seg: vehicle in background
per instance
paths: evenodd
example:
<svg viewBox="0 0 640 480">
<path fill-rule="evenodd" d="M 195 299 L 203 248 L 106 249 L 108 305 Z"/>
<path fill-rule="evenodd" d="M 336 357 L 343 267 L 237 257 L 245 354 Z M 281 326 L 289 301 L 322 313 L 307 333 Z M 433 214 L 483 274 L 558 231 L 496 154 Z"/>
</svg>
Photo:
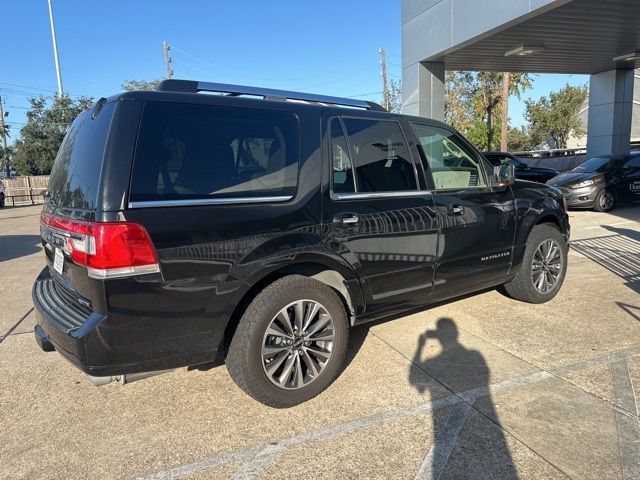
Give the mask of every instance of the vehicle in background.
<svg viewBox="0 0 640 480">
<path fill-rule="evenodd" d="M 4 207 L 5 205 L 5 188 L 4 184 L 1 179 L 0 182 L 0 208 Z"/>
<path fill-rule="evenodd" d="M 559 188 L 565 197 L 570 208 L 592 208 L 597 211 L 609 211 L 619 202 L 631 202 L 640 200 L 640 152 L 632 152 L 629 156 L 609 155 L 604 155 L 591 158 L 567 172 L 563 173 L 547 182 L 548 185 Z"/>
<path fill-rule="evenodd" d="M 7 178 L 6 171 L 5 169 L 0 169 L 0 179 L 5 178 Z M 10 170 L 10 174 L 9 178 L 12 178 L 16 176 L 17 175 L 17 171 L 15 169 L 11 168 Z"/>
<path fill-rule="evenodd" d="M 72 122 L 55 160 L 41 221 L 41 233 L 47 264 L 34 284 L 32 295 L 36 311 L 36 340 L 45 351 L 55 349 L 100 385 L 116 380 L 126 383 L 163 370 L 224 360 L 234 382 L 256 400 L 275 407 L 293 406 L 319 394 L 337 377 L 345 361 L 350 327 L 497 285 L 513 298 L 530 303 L 548 302 L 559 292 L 565 276 L 569 235 L 568 217 L 561 192 L 546 185 L 515 181 L 513 165 L 491 166 L 473 146 L 445 124 L 433 120 L 390 113 L 378 105 L 363 101 L 268 89 L 167 79 L 156 91 L 130 92 L 102 99 Z"/>
<path fill-rule="evenodd" d="M 507 163 L 513 165 L 515 169 L 515 175 L 517 179 L 527 180 L 541 183 L 545 183 L 560 173 L 558 170 L 545 167 L 532 166 L 527 164 L 515 156 L 507 152 L 483 152 L 483 154 L 491 164 L 495 166 Z"/>
</svg>

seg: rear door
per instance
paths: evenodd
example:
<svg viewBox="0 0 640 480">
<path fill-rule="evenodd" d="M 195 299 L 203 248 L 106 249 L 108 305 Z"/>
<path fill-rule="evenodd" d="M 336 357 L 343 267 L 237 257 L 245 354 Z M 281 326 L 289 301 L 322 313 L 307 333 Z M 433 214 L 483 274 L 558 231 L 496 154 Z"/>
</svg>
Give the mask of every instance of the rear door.
<svg viewBox="0 0 640 480">
<path fill-rule="evenodd" d="M 44 206 L 44 212 L 78 220 L 93 220 L 98 206 L 98 194 L 101 174 L 103 167 L 103 159 L 112 120 L 117 102 L 99 103 L 95 106 L 81 113 L 72 123 L 58 151 L 49 179 L 47 192 L 48 196 Z M 87 270 L 71 261 L 66 244 L 67 234 L 44 223 L 41 226 L 41 236 L 50 272 L 55 282 L 71 292 L 76 292 L 85 297 L 96 297 L 87 278 Z"/>
<path fill-rule="evenodd" d="M 505 278 L 511 265 L 515 227 L 515 206 L 512 192 L 509 187 L 489 188 L 489 170 L 480 154 L 455 132 L 443 126 L 412 122 L 413 129 L 418 139 L 419 147 L 427 174 L 432 177 L 434 185 L 433 199 L 440 226 L 440 236 L 437 258 L 434 294 L 451 295 L 476 290 Z"/>
<path fill-rule="evenodd" d="M 352 265 L 365 289 L 367 297 L 367 313 L 426 303 L 432 290 L 437 239 L 437 221 L 430 194 L 420 183 L 400 121 L 386 119 L 331 116 L 327 113 L 323 120 L 328 160 L 324 163 L 328 176 L 327 189 L 323 204 L 323 223 L 328 223 L 328 244 Z"/>
<path fill-rule="evenodd" d="M 640 200 L 640 154 L 636 154 L 626 161 L 623 166 L 620 180 L 618 186 L 618 191 L 622 196 L 621 200 L 630 201 L 635 201 Z"/>
</svg>

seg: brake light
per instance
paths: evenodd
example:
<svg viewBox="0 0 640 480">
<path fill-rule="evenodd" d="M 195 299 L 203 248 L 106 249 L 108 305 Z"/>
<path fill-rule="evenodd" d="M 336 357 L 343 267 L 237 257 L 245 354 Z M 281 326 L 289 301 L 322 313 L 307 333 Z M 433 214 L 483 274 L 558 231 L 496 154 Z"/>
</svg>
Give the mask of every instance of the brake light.
<svg viewBox="0 0 640 480">
<path fill-rule="evenodd" d="M 44 213 L 41 217 L 41 223 L 59 232 L 65 239 L 65 249 L 70 256 L 74 263 L 87 267 L 89 277 L 103 279 L 159 272 L 159 264 L 157 254 L 147 231 L 139 224 L 128 222 L 92 222 L 68 219 Z"/>
</svg>

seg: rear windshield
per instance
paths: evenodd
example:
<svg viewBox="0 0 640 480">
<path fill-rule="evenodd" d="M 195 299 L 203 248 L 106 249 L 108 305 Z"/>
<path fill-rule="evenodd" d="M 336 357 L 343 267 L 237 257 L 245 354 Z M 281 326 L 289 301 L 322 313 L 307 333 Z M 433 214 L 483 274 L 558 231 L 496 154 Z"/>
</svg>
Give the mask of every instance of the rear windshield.
<svg viewBox="0 0 640 480">
<path fill-rule="evenodd" d="M 233 198 L 277 197 L 292 196 L 296 191 L 298 166 L 298 129 L 296 116 L 290 112 L 202 105 L 163 103 L 147 103 L 144 108 L 135 155 L 130 194 L 130 201 L 146 201 Z"/>
<path fill-rule="evenodd" d="M 57 155 L 51 173 L 48 186 L 50 196 L 49 202 L 53 205 L 76 209 L 96 209 L 97 193 L 106 141 L 115 103 L 111 102 L 104 105 L 94 119 L 92 119 L 92 109 L 85 111 L 74 120 L 64 138 Z"/>
</svg>

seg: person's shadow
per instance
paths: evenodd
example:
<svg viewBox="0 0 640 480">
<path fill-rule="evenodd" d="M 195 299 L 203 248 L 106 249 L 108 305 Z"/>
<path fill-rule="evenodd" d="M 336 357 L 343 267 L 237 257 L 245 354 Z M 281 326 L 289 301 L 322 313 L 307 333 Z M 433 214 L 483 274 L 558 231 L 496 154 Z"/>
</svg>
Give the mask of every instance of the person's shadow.
<svg viewBox="0 0 640 480">
<path fill-rule="evenodd" d="M 434 411 L 434 442 L 420 470 L 419 477 L 437 479 L 443 476 L 454 478 L 497 478 L 513 480 L 518 478 L 503 432 L 499 425 L 489 391 L 489 369 L 482 355 L 478 351 L 466 349 L 458 340 L 458 332 L 455 322 L 449 318 L 439 318 L 436 330 L 428 330 L 420 335 L 409 375 L 409 382 L 421 393 L 436 385 L 440 383 L 461 397 L 448 410 L 445 422 L 436 422 L 437 415 Z M 435 339 L 440 343 L 442 350 L 437 356 L 423 358 L 423 351 L 429 339 Z M 424 382 L 425 372 L 437 382 Z M 480 405 L 472 409 L 477 398 Z M 432 398 L 437 398 L 438 392 L 432 392 Z"/>
</svg>

